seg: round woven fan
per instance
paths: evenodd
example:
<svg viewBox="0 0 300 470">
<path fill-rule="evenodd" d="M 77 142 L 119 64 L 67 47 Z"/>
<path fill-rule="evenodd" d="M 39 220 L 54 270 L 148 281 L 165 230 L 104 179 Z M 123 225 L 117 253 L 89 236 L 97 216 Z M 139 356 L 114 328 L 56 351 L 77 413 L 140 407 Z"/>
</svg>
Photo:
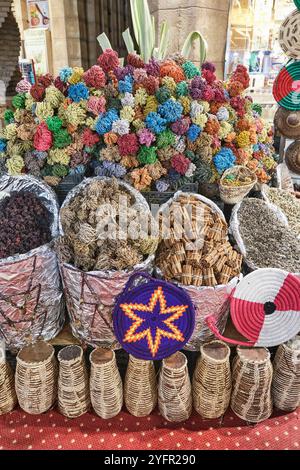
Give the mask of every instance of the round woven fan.
<svg viewBox="0 0 300 470">
<path fill-rule="evenodd" d="M 295 59 L 300 59 L 300 10 L 296 10 L 289 16 L 288 16 L 286 20 L 282 23 L 279 34 L 279 42 L 282 49 L 288 57 Z"/>
<path fill-rule="evenodd" d="M 288 166 L 289 170 L 297 174 L 300 174 L 300 141 L 295 141 L 295 142 L 291 144 L 288 148 L 286 152 L 286 158 L 285 156 L 286 165 Z"/>
<path fill-rule="evenodd" d="M 249 341 L 245 342 L 223 337 L 216 327 L 216 322 L 213 316 L 207 318 L 207 323 L 210 328 L 218 338 L 232 344 L 238 344 L 246 346 L 263 347 L 271 347 L 280 345 L 293 338 L 300 330 L 300 279 L 294 275 L 278 269 L 258 269 L 244 278 L 237 287 L 231 299 L 230 308 L 232 321 L 237 331 Z"/>
<path fill-rule="evenodd" d="M 194 330 L 195 324 L 195 314 L 193 305 L 189 296 L 180 288 L 164 281 L 155 280 L 141 272 L 131 277 L 124 291 L 118 299 L 113 313 L 113 317 L 115 334 L 123 348 L 134 357 L 144 360 L 160 360 L 168 357 L 183 348 L 190 338 Z M 146 278 L 147 282 L 134 288 L 134 283 L 139 278 Z"/>
<path fill-rule="evenodd" d="M 231 300 L 231 317 L 236 328 L 241 334 L 252 342 L 257 347 L 270 347 L 279 345 L 294 337 L 300 330 L 300 280 L 295 276 L 281 270 L 275 269 L 260 269 L 245 277 L 237 287 L 235 292 Z"/>
<path fill-rule="evenodd" d="M 274 83 L 273 92 L 274 97 L 278 104 L 283 107 L 289 110 L 294 111 L 300 111 L 300 61 L 294 61 L 292 60 L 282 68 L 277 77 Z"/>
<path fill-rule="evenodd" d="M 275 115 L 274 122 L 275 126 L 282 135 L 288 138 L 295 139 L 300 139 L 300 111 L 290 111 L 283 108 L 279 107 Z"/>
<path fill-rule="evenodd" d="M 297 8 L 300 10 L 300 0 L 294 0 L 294 2 Z"/>
</svg>

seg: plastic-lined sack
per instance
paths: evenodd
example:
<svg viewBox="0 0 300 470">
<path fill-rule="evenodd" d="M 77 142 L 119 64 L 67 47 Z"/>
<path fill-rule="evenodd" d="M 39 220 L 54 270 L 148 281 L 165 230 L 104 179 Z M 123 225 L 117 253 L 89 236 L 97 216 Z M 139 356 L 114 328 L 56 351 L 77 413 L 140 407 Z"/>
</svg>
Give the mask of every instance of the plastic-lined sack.
<svg viewBox="0 0 300 470">
<path fill-rule="evenodd" d="M 18 349 L 39 339 L 50 340 L 59 333 L 64 323 L 64 307 L 57 257 L 50 242 L 27 253 L 0 260 L 0 335 L 4 340 L 8 349 Z M 32 176 L 20 176 L 16 177 L 2 176 L 0 182 L 0 199 L 5 197 L 14 191 L 27 191 L 33 193 L 37 196 L 52 215 L 51 235 L 54 240 L 58 235 L 58 207 L 55 195 L 47 185 Z"/>
</svg>

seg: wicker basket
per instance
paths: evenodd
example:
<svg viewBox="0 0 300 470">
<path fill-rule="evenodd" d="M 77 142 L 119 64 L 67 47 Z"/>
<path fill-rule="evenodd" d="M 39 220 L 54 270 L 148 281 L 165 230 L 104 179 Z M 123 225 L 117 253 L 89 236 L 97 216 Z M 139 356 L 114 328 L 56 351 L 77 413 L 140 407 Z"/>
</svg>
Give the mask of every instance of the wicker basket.
<svg viewBox="0 0 300 470">
<path fill-rule="evenodd" d="M 274 122 L 275 128 L 285 137 L 291 139 L 300 139 L 300 111 L 290 111 L 280 106 L 275 115 Z"/>
<path fill-rule="evenodd" d="M 235 166 L 235 167 L 228 169 L 223 175 L 220 181 L 220 197 L 224 203 L 233 205 L 240 202 L 247 196 L 257 183 L 257 179 L 256 175 L 247 168 L 242 166 Z M 235 176 L 238 181 L 242 182 L 246 178 L 251 178 L 251 182 L 244 184 L 240 186 L 228 186 L 224 184 L 225 179 L 230 175 Z"/>
<path fill-rule="evenodd" d="M 125 380 L 124 395 L 126 407 L 130 414 L 137 417 L 144 417 L 150 415 L 156 406 L 157 402 L 157 386 L 155 369 L 153 362 L 140 360 L 130 356 L 127 370 Z"/>
<path fill-rule="evenodd" d="M 58 401 L 59 411 L 65 416 L 69 418 L 77 418 L 88 412 L 90 405 L 89 385 L 88 380 L 88 375 L 85 362 L 84 363 L 83 351 L 80 346 L 68 346 L 61 350 L 58 355 L 59 365 L 58 394 Z"/>
<path fill-rule="evenodd" d="M 187 358 L 183 353 L 178 352 L 167 359 L 163 360 L 162 367 L 160 372 L 158 392 L 158 403 L 160 412 L 166 420 L 175 423 L 188 420 L 192 412 L 192 390 L 187 365 Z"/>
<path fill-rule="evenodd" d="M 93 408 L 97 415 L 104 419 L 109 419 L 118 415 L 122 409 L 123 401 L 123 387 L 121 377 L 117 366 L 115 354 L 113 351 L 102 349 L 95 349 L 90 356 L 91 367 L 90 386 L 91 401 Z"/>
<path fill-rule="evenodd" d="M 274 375 L 272 385 L 272 394 L 275 407 L 283 411 L 289 412 L 294 410 L 300 406 L 300 350 L 298 345 L 296 350 L 293 348 L 293 341 L 280 346 L 277 351 L 274 362 Z M 294 340 L 300 342 L 300 335 Z"/>
<path fill-rule="evenodd" d="M 271 394 L 271 387 L 273 372 L 269 350 L 262 348 L 245 348 L 237 347 L 237 356 L 234 360 L 233 371 L 233 389 L 231 401 L 231 407 L 235 414 L 244 420 L 253 423 L 258 423 L 267 419 L 271 416 L 273 409 Z"/>
<path fill-rule="evenodd" d="M 55 358 L 55 350 L 50 344 L 40 341 L 32 345 L 24 347 L 19 353 L 17 357 L 17 363 L 15 380 L 16 392 L 20 407 L 29 414 L 41 414 L 49 410 L 54 404 L 57 398 L 57 362 Z"/>
<path fill-rule="evenodd" d="M 290 145 L 287 150 L 286 153 L 285 161 L 287 166 L 289 170 L 295 173 L 300 175 L 300 141 L 296 141 Z"/>
<path fill-rule="evenodd" d="M 10 366 L 7 362 L 3 360 L 4 361 L 0 361 L 0 415 L 2 415 L 11 412 L 15 407 L 17 403 L 17 399 L 15 389 L 14 379 L 14 375 Z"/>
<path fill-rule="evenodd" d="M 170 199 L 172 198 L 177 191 L 178 190 L 174 191 L 162 192 L 154 191 L 142 192 L 142 194 L 147 201 L 150 207 L 154 205 L 158 206 L 162 206 L 164 204 Z M 188 192 L 197 193 L 198 193 L 199 187 L 198 183 L 188 183 L 179 188 L 182 192 L 190 193 Z"/>
<path fill-rule="evenodd" d="M 230 356 L 230 348 L 224 343 L 220 341 L 213 341 L 201 347 L 201 356 L 198 361 L 194 374 L 193 381 L 193 400 L 195 409 L 203 418 L 212 419 L 216 419 L 224 415 L 230 403 L 231 391 L 232 386 L 230 364 L 229 360 Z"/>
</svg>

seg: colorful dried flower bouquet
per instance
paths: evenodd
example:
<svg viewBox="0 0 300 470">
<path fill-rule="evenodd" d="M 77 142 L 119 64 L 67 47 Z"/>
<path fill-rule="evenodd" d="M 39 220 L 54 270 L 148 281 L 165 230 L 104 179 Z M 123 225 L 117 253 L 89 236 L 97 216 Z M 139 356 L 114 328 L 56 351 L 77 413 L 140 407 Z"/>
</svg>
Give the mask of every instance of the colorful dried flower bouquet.
<svg viewBox="0 0 300 470">
<path fill-rule="evenodd" d="M 245 67 L 239 65 L 227 83 L 216 79 L 214 64 L 206 62 L 199 70 L 194 64 L 178 54 L 167 60 L 161 61 L 152 58 L 146 65 L 137 54 L 128 54 L 126 66 L 121 67 L 117 52 L 108 49 L 98 58 L 98 63 L 85 72 L 82 68 L 63 68 L 56 79 L 49 75 L 41 76 L 32 87 L 24 80 L 17 85 L 17 94 L 12 100 L 12 109 L 6 110 L 4 116 L 6 125 L 0 141 L 0 171 L 12 174 L 28 173 L 42 177 L 50 184 L 55 186 L 70 173 L 83 172 L 88 165 L 96 175 L 124 178 L 139 190 L 146 191 L 151 189 L 161 192 L 176 189 L 187 182 L 215 183 L 219 181 L 224 171 L 235 165 L 244 165 L 256 173 L 259 182 L 264 183 L 269 181 L 276 167 L 272 142 L 272 131 L 261 118 L 261 108 L 244 94 L 249 85 L 249 76 Z"/>
</svg>

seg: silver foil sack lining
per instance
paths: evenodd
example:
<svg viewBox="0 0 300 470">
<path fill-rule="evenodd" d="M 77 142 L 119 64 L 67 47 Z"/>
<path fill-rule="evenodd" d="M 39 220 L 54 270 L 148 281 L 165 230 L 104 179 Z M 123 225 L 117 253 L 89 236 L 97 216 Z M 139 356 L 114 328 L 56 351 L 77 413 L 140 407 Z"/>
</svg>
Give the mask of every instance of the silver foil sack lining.
<svg viewBox="0 0 300 470">
<path fill-rule="evenodd" d="M 131 275 L 138 271 L 151 272 L 153 268 L 154 259 L 154 255 L 150 255 L 143 263 L 128 271 L 106 271 L 84 272 L 68 264 L 61 264 L 60 268 L 62 277 L 67 308 L 73 335 L 81 341 L 94 347 L 102 347 L 116 350 L 121 348 L 114 334 L 112 317 L 116 299 L 122 292 Z M 142 195 L 128 184 L 122 181 L 118 181 L 121 186 L 125 187 L 130 194 L 135 198 L 134 208 L 149 212 L 149 207 L 146 201 Z M 110 178 L 100 177 L 86 179 L 69 193 L 62 207 L 66 207 L 72 199 L 80 193 L 87 185 L 96 180 L 110 181 Z M 64 235 L 63 229 L 60 220 L 59 222 L 60 236 Z"/>
<path fill-rule="evenodd" d="M 7 349 L 20 349 L 25 345 L 33 342 L 40 338 L 50 340 L 56 336 L 62 328 L 64 323 L 64 306 L 57 258 L 51 242 L 27 253 L 0 260 L 0 336 L 4 339 Z M 20 176 L 16 177 L 2 176 L 0 180 L 0 199 L 8 196 L 13 191 L 28 191 L 38 196 L 41 201 L 52 215 L 51 232 L 53 239 L 58 236 L 58 218 L 59 210 L 54 192 L 39 180 L 31 176 Z"/>
</svg>

